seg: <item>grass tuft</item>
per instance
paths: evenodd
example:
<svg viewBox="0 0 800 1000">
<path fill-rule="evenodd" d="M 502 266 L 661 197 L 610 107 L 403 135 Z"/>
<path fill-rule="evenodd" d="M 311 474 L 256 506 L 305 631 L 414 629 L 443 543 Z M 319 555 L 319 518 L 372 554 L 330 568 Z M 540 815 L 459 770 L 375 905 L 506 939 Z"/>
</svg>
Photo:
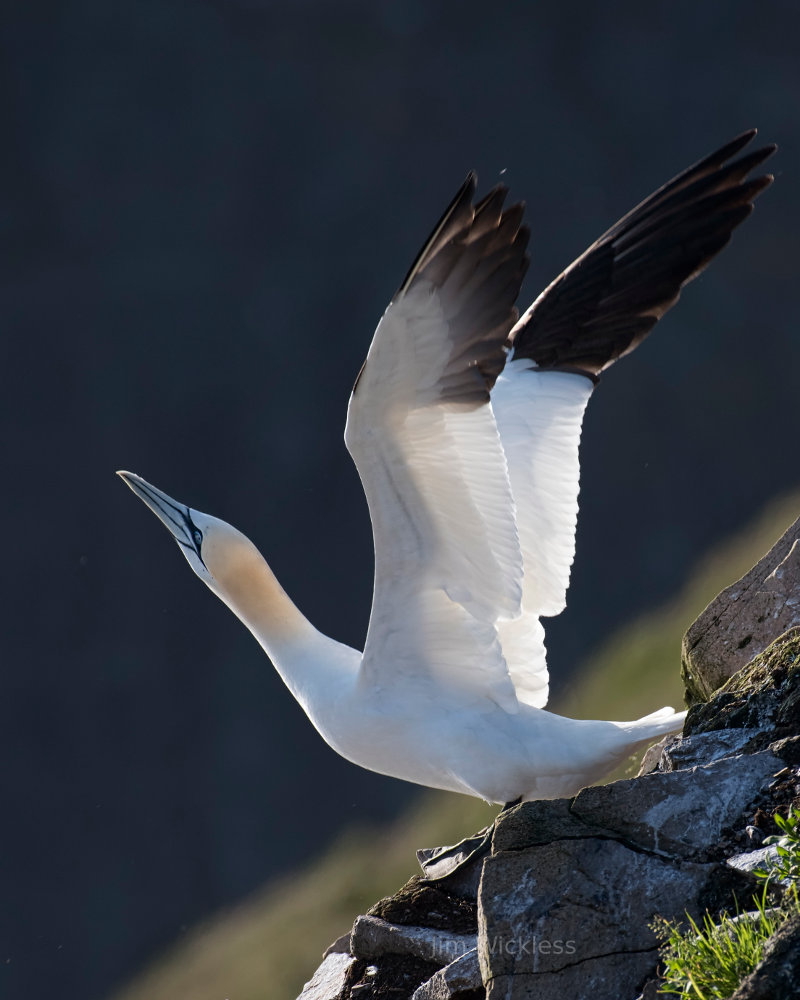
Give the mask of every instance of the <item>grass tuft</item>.
<svg viewBox="0 0 800 1000">
<path fill-rule="evenodd" d="M 783 835 L 768 839 L 778 844 L 778 856 L 774 863 L 755 870 L 754 874 L 763 882 L 761 892 L 753 897 L 754 911 L 739 913 L 734 917 L 724 912 L 716 922 L 707 910 L 700 925 L 687 913 L 688 927 L 658 917 L 651 927 L 662 942 L 661 951 L 663 983 L 658 992 L 688 1000 L 723 1000 L 732 996 L 742 982 L 762 960 L 767 942 L 790 916 L 800 912 L 800 810 L 792 810 L 786 818 L 776 814 L 775 820 Z M 779 896 L 770 905 L 769 894 Z"/>
</svg>

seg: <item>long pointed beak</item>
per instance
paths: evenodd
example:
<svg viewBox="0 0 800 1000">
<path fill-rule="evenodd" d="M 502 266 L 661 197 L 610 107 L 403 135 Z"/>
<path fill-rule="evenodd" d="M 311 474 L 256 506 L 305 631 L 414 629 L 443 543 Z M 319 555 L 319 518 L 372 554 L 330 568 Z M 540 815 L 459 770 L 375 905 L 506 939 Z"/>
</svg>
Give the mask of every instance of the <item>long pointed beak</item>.
<svg viewBox="0 0 800 1000">
<path fill-rule="evenodd" d="M 156 515 L 169 530 L 180 544 L 189 547 L 194 548 L 191 530 L 190 509 L 185 505 L 181 504 L 137 475 L 127 471 L 116 472 L 130 488 Z"/>
</svg>

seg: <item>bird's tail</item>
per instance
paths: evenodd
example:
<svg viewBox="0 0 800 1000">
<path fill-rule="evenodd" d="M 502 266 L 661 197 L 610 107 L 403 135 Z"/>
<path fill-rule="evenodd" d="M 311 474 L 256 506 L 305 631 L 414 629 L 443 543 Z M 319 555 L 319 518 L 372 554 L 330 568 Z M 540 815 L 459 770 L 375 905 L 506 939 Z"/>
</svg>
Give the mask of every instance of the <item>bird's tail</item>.
<svg viewBox="0 0 800 1000">
<path fill-rule="evenodd" d="M 616 725 L 631 736 L 632 741 L 644 742 L 681 729 L 686 716 L 686 711 L 677 712 L 671 707 L 664 707 L 635 721 L 616 723 Z"/>
</svg>

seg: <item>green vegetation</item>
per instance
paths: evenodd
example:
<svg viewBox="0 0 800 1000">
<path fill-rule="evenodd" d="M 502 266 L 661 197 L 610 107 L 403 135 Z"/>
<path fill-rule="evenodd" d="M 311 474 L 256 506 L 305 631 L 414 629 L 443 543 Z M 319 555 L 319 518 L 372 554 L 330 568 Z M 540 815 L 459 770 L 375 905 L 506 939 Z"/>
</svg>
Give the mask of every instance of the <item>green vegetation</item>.
<svg viewBox="0 0 800 1000">
<path fill-rule="evenodd" d="M 730 997 L 761 960 L 766 943 L 786 919 L 800 910 L 800 811 L 792 810 L 786 819 L 776 813 L 775 820 L 782 832 L 782 836 L 768 839 L 778 843 L 778 857 L 775 864 L 755 871 L 763 886 L 761 893 L 753 897 L 755 911 L 731 917 L 724 912 L 716 922 L 707 911 L 700 927 L 688 914 L 688 928 L 684 930 L 679 923 L 657 920 L 652 928 L 664 941 L 661 952 L 664 982 L 659 991 L 663 994 L 679 996 L 682 1000 L 707 1000 Z M 775 906 L 767 907 L 768 891 L 779 879 L 782 883 Z"/>
<path fill-rule="evenodd" d="M 187 933 L 170 951 L 114 996 L 113 1000 L 170 1000 L 187 996 L 195 1000 L 261 1000 L 268 995 L 279 1000 L 293 1000 L 316 967 L 327 944 L 349 930 L 355 916 L 402 885 L 417 869 L 415 848 L 454 843 L 490 822 L 497 810 L 463 796 L 424 791 L 412 811 L 385 828 L 360 827 L 344 834 L 321 858 L 275 882 L 250 899 Z M 565 693 L 551 706 L 558 712 L 580 718 L 636 718 L 663 704 L 681 705 L 680 644 L 686 628 L 720 590 L 747 572 L 797 516 L 800 494 L 773 504 L 752 526 L 705 559 L 678 598 L 621 630 L 585 663 Z"/>
<path fill-rule="evenodd" d="M 755 873 L 766 880 L 779 880 L 797 896 L 800 891 L 800 809 L 791 809 L 786 817 L 777 812 L 773 816 L 774 822 L 782 833 L 764 839 L 764 846 L 777 845 L 777 858 L 770 866 L 759 868 Z"/>
<path fill-rule="evenodd" d="M 662 954 L 664 983 L 660 990 L 661 994 L 676 995 L 684 1000 L 702 1000 L 731 997 L 742 981 L 760 963 L 766 943 L 786 917 L 782 912 L 768 909 L 764 898 L 754 901 L 757 908 L 753 920 L 744 915 L 733 918 L 724 913 L 716 924 L 706 912 L 701 928 L 688 916 L 689 929 L 683 932 L 679 925 L 666 922 L 654 925 L 654 930 L 667 938 Z"/>
</svg>

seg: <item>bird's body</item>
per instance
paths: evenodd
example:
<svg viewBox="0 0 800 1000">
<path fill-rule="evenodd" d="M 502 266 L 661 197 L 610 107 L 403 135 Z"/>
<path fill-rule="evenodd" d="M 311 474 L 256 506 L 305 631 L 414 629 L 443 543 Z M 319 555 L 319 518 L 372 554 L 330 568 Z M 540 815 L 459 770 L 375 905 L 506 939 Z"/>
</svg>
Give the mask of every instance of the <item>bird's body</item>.
<svg viewBox="0 0 800 1000">
<path fill-rule="evenodd" d="M 416 686 L 389 692 L 358 690 L 357 680 L 352 689 L 342 692 L 339 713 L 325 706 L 315 724 L 327 742 L 345 758 L 374 771 L 431 787 L 480 797 L 488 802 L 507 803 L 517 799 L 551 798 L 569 795 L 599 779 L 623 761 L 640 745 L 676 728 L 684 716 L 667 709 L 661 718 L 629 723 L 569 719 L 524 704 L 513 716 L 490 700 L 454 700 L 448 691 L 432 686 L 428 692 Z"/>
<path fill-rule="evenodd" d="M 229 524 L 185 507 L 130 472 L 121 475 L 171 530 L 194 570 L 252 631 L 323 738 L 342 756 L 368 769 L 428 786 L 475 795 L 492 802 L 567 795 L 600 778 L 639 747 L 679 727 L 684 715 L 665 708 L 635 722 L 579 721 L 546 712 L 548 681 L 541 618 L 563 610 L 573 557 L 578 489 L 578 447 L 583 413 L 600 371 L 637 345 L 690 281 L 722 247 L 771 178 L 746 179 L 751 169 L 771 153 L 771 146 L 728 163 L 753 138 L 750 132 L 684 172 L 624 217 L 550 286 L 519 320 L 514 304 L 528 262 L 521 206 L 502 209 L 506 189 L 498 188 L 475 206 L 472 174 L 442 218 L 380 321 L 350 400 L 345 438 L 368 498 L 375 546 L 375 581 L 372 612 L 363 654 L 321 634 L 298 612 L 253 544 Z"/>
</svg>

